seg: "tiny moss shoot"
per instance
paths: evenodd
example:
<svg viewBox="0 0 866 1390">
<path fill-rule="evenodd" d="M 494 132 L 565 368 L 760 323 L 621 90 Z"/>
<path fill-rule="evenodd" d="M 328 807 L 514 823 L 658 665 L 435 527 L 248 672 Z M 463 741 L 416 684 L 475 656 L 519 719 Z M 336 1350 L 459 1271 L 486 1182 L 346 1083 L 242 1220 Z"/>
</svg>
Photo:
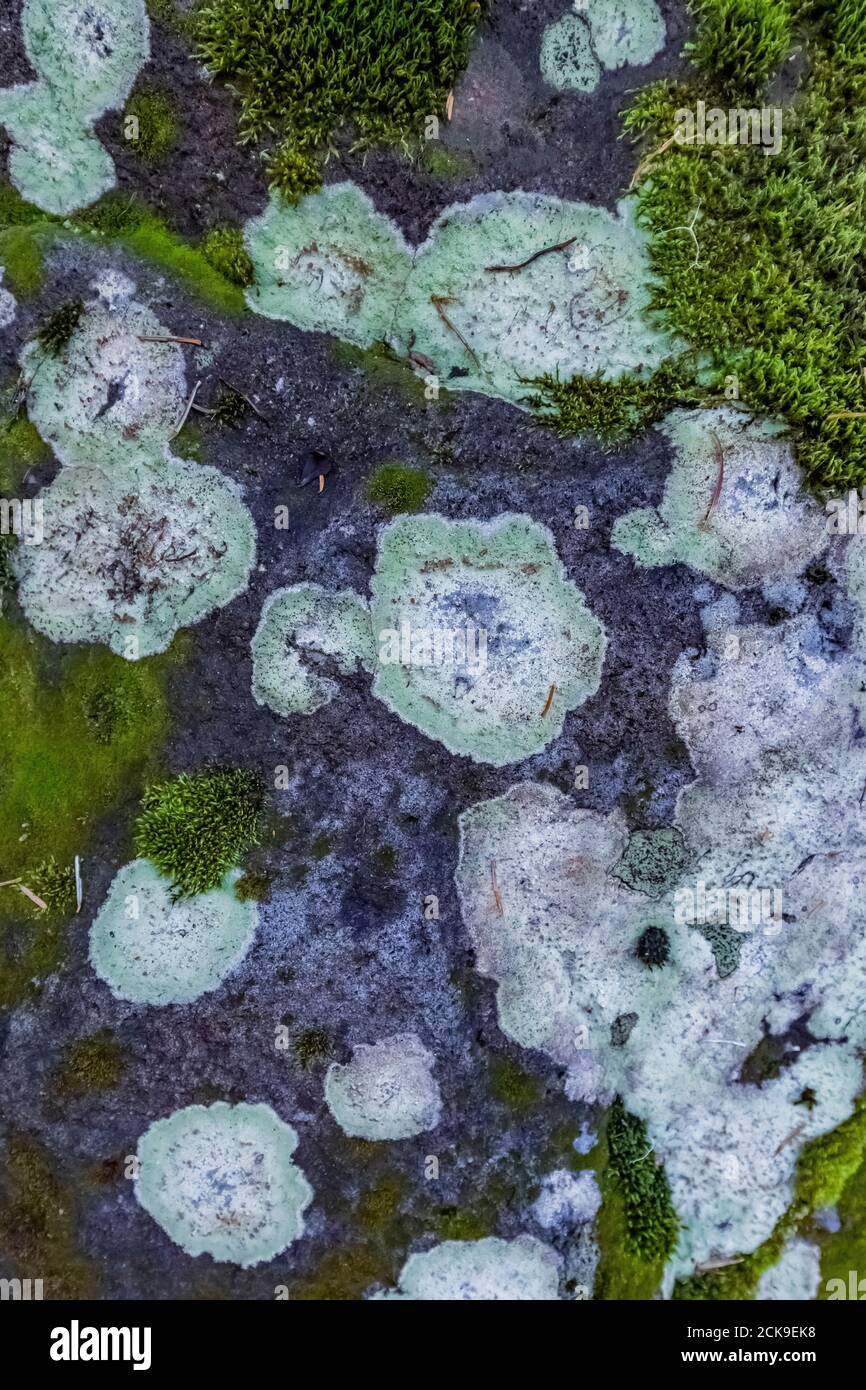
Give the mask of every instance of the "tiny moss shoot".
<svg viewBox="0 0 866 1390">
<path fill-rule="evenodd" d="M 626 1227 L 626 1243 L 630 1250 L 648 1263 L 669 1257 L 675 1245 L 678 1223 L 664 1169 L 657 1166 L 642 1120 L 626 1111 L 621 1098 L 616 1098 L 608 1115 L 607 1140 L 610 1167 L 624 1203 Z"/>
<path fill-rule="evenodd" d="M 115 1037 L 105 1029 L 88 1037 L 77 1040 L 68 1047 L 52 1078 L 55 1093 L 65 1096 L 78 1096 L 98 1091 L 114 1089 L 119 1084 L 125 1069 L 125 1059 L 123 1049 Z"/>
<path fill-rule="evenodd" d="M 135 826 L 136 854 L 150 860 L 162 874 L 171 879 L 176 892 L 181 896 L 202 893 L 219 886 L 228 870 L 238 865 L 248 850 L 258 843 L 262 803 L 262 782 L 254 772 L 234 769 L 215 769 L 195 774 L 185 774 L 148 788 L 142 800 L 142 811 Z"/>
<path fill-rule="evenodd" d="M 430 490 L 430 482 L 424 472 L 398 464 L 383 464 L 370 475 L 366 489 L 368 500 L 381 507 L 390 515 L 418 511 L 423 508 Z"/>
<path fill-rule="evenodd" d="M 193 16 L 197 54 L 214 76 L 226 80 L 241 97 L 240 136 L 243 143 L 277 135 L 279 141 L 267 167 L 270 180 L 290 202 L 321 183 L 321 159 L 346 128 L 362 144 L 405 142 L 421 133 L 427 115 L 443 115 L 447 96 L 466 61 L 469 43 L 482 12 L 481 0 L 427 0 L 409 5 L 403 0 L 291 0 L 284 5 L 263 7 L 254 0 L 206 0 Z"/>
<path fill-rule="evenodd" d="M 40 327 L 37 336 L 39 343 L 48 354 L 55 357 L 60 355 L 66 347 L 77 327 L 83 312 L 83 304 L 80 300 L 61 305 Z"/>
</svg>

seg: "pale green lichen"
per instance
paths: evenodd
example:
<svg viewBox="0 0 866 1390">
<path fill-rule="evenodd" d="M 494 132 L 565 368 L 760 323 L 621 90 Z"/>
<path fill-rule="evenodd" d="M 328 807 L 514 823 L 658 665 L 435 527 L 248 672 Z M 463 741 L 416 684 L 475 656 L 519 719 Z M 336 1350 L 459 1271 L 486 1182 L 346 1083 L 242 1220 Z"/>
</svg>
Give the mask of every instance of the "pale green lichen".
<svg viewBox="0 0 866 1390">
<path fill-rule="evenodd" d="M 220 888 L 190 897 L 174 898 L 171 884 L 147 859 L 138 859 L 119 870 L 91 927 L 89 952 L 91 965 L 117 998 L 153 1005 L 187 1003 L 218 987 L 228 974 L 244 959 L 255 933 L 259 913 L 254 902 L 240 901 L 232 889 L 241 872 L 229 872 Z"/>
<path fill-rule="evenodd" d="M 277 591 L 267 599 L 252 643 L 253 671 L 252 692 L 256 701 L 283 715 L 314 713 L 338 694 L 340 685 L 329 672 L 349 673 L 372 665 L 372 639 L 368 604 L 351 590 L 333 594 L 314 584 L 305 584 Z"/>
<path fill-rule="evenodd" d="M 589 93 L 597 88 L 601 75 L 601 66 L 594 52 L 589 26 L 579 15 L 568 14 L 546 27 L 542 38 L 540 61 L 541 74 L 545 82 L 559 90 Z"/>
<path fill-rule="evenodd" d="M 179 627 L 194 624 L 244 591 L 255 559 L 256 531 L 237 484 L 214 469 L 174 458 L 168 449 L 187 396 L 183 358 L 176 344 L 143 340 L 169 336 L 154 315 L 132 298 L 135 286 L 124 276 L 110 270 L 95 284 L 97 299 L 84 308 L 71 335 L 55 356 L 34 340 L 21 353 L 30 419 L 66 466 L 40 497 L 44 510 L 44 540 L 39 546 L 19 547 L 15 559 L 20 601 L 31 623 L 56 642 L 99 641 L 131 661 L 166 649 Z"/>
<path fill-rule="evenodd" d="M 93 202 L 116 183 L 113 161 L 94 133 L 95 122 L 106 110 L 122 108 L 140 69 L 149 58 L 149 24 L 144 0 L 68 0 L 59 6 L 50 0 L 25 0 L 21 19 L 25 50 L 39 80 L 0 89 L 0 119 L 13 143 L 8 166 L 13 184 L 29 202 L 49 213 L 65 215 Z"/>
<path fill-rule="evenodd" d="M 401 1271 L 399 1291 L 380 1294 L 378 1298 L 423 1301 L 549 1301 L 559 1299 L 559 1259 L 551 1248 L 531 1235 L 521 1235 L 510 1241 L 495 1237 L 466 1241 L 445 1241 L 426 1252 L 411 1255 Z"/>
<path fill-rule="evenodd" d="M 325 1078 L 325 1096 L 329 1109 L 345 1134 L 369 1140 L 403 1139 L 435 1128 L 439 1121 L 441 1102 L 439 1087 L 432 1073 L 435 1059 L 414 1033 L 394 1035 L 372 1044 L 356 1044 L 351 1060 L 346 1064 L 332 1063 Z"/>
<path fill-rule="evenodd" d="M 796 576 L 827 542 L 826 520 L 816 502 L 801 491 L 801 478 L 790 444 L 780 437 L 781 425 L 759 419 L 731 405 L 708 410 L 672 412 L 659 427 L 673 445 L 674 460 L 659 507 L 630 511 L 615 521 L 611 544 L 648 567 L 683 562 L 732 589 L 755 586 Z"/>
<path fill-rule="evenodd" d="M 633 224 L 631 205 L 621 205 L 616 216 L 604 209 L 525 192 L 481 194 L 469 203 L 446 208 L 433 224 L 426 242 L 413 250 L 397 227 L 374 209 L 367 195 L 350 183 L 331 186 L 289 210 L 274 199 L 263 214 L 246 225 L 246 239 L 258 282 L 246 295 L 252 309 L 309 330 L 325 330 L 362 347 L 384 338 L 404 357 L 413 345 L 434 362 L 433 376 L 450 389 L 473 389 L 523 405 L 528 382 L 553 371 L 565 375 L 602 373 L 606 378 L 653 370 L 673 348 L 669 339 L 647 323 L 650 295 L 644 233 Z M 566 248 L 537 257 L 520 271 L 488 269 L 518 265 L 542 250 L 568 242 Z"/>
<path fill-rule="evenodd" d="M 192 1105 L 154 1122 L 139 1140 L 137 1155 L 139 1160 L 135 1191 L 139 1203 L 181 1248 L 192 1257 L 203 1254 L 247 1268 L 274 1258 L 304 1232 L 304 1213 L 314 1192 L 292 1157 L 298 1142 L 296 1131 L 265 1104 L 228 1104 L 220 1102 L 210 1106 Z"/>
<path fill-rule="evenodd" d="M 377 566 L 371 584 L 371 617 L 379 658 L 372 690 L 398 715 L 455 752 L 498 765 L 521 760 L 548 745 L 561 733 L 567 713 L 592 696 L 599 688 L 606 641 L 603 627 L 563 568 L 550 531 L 523 515 L 507 513 L 489 522 L 455 522 L 434 514 L 401 517 L 380 531 Z M 436 633 L 451 634 L 460 655 L 440 662 L 427 646 Z M 400 638 L 400 660 L 395 662 L 395 633 Z"/>
</svg>

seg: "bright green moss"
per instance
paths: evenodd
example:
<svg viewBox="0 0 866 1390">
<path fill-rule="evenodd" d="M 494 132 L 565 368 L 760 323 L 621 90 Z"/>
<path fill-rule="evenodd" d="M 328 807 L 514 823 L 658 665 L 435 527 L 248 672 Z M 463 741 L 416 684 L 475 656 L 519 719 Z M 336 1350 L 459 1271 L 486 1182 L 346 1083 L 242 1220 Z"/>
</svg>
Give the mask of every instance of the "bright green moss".
<svg viewBox="0 0 866 1390">
<path fill-rule="evenodd" d="M 686 47 L 696 67 L 719 82 L 723 89 L 741 93 L 758 93 L 777 70 L 791 44 L 792 22 L 792 5 L 786 0 L 719 0 L 692 0 L 691 6 L 698 23 L 697 40 Z"/>
<path fill-rule="evenodd" d="M 13 225 L 0 231 L 0 263 L 5 267 L 4 286 L 20 298 L 34 295 L 41 287 L 44 277 L 44 259 L 42 241 L 29 227 Z"/>
<path fill-rule="evenodd" d="M 270 179 L 290 197 L 310 189 L 298 186 L 319 175 L 319 160 L 341 130 L 348 127 L 360 143 L 395 142 L 418 134 L 427 114 L 443 113 L 447 94 L 465 63 L 469 41 L 483 9 L 479 0 L 429 0 L 409 5 L 403 0 L 286 0 L 285 5 L 263 7 L 255 0 L 206 0 L 193 17 L 198 56 L 215 76 L 228 81 L 241 97 L 240 133 L 243 142 L 277 134 L 282 145 L 271 161 Z"/>
<path fill-rule="evenodd" d="M 57 1175 L 58 1163 L 30 1135 L 16 1134 L 8 1139 L 3 1157 L 4 1182 L 0 1204 L 0 1249 L 5 1257 L 2 1261 L 4 1272 L 22 1278 L 43 1278 L 45 1299 L 93 1299 L 98 1293 L 95 1272 L 77 1249 L 75 1238 L 77 1211 L 75 1196 Z"/>
<path fill-rule="evenodd" d="M 258 774 L 244 770 L 215 769 L 195 774 L 182 774 L 170 781 L 148 787 L 142 800 L 142 810 L 135 827 L 136 854 L 150 860 L 162 874 L 171 879 L 179 895 L 202 893 L 220 885 L 227 871 L 238 865 L 249 848 L 258 843 L 263 789 Z"/>
<path fill-rule="evenodd" d="M 6 495 L 18 495 L 20 483 L 26 473 L 30 469 L 49 462 L 52 457 L 51 450 L 44 442 L 31 422 L 23 415 L 11 415 L 0 421 L 0 490 Z"/>
<path fill-rule="evenodd" d="M 420 165 L 430 177 L 438 181 L 446 181 L 470 175 L 474 170 L 474 163 L 469 157 L 433 141 L 424 143 L 420 156 Z"/>
<path fill-rule="evenodd" d="M 648 1263 L 667 1258 L 672 1252 L 676 1241 L 678 1222 L 672 1203 L 668 1182 L 663 1168 L 657 1165 L 647 1138 L 645 1125 L 639 1118 L 627 1112 L 621 1099 L 617 1097 L 610 1109 L 607 1124 L 607 1142 L 610 1167 L 624 1204 L 626 1246 Z"/>
<path fill-rule="evenodd" d="M 294 148 L 287 142 L 283 142 L 267 157 L 266 166 L 269 185 L 277 190 L 285 202 L 291 205 L 297 204 L 301 198 L 316 191 L 322 186 L 322 175 L 320 166 L 316 160 L 302 151 Z"/>
<path fill-rule="evenodd" d="M 697 402 L 703 394 L 694 382 L 694 375 L 684 361 L 663 363 L 648 379 L 629 374 L 612 381 L 600 377 L 576 377 L 564 382 L 548 375 L 533 383 L 540 390 L 529 402 L 563 434 L 593 433 L 605 444 L 618 445 L 643 432 L 676 406 Z"/>
<path fill-rule="evenodd" d="M 759 145 L 680 143 L 671 140 L 678 106 L 755 106 L 754 88 L 768 77 L 788 44 L 789 6 L 776 1 L 758 6 L 738 0 L 701 0 L 694 55 L 702 65 L 685 100 L 677 87 L 661 84 L 640 94 L 626 118 L 627 133 L 647 135 L 638 188 L 638 219 L 651 233 L 650 264 L 656 280 L 651 306 L 669 331 L 684 338 L 706 366 L 700 378 L 708 395 L 732 384 L 745 404 L 766 415 L 784 417 L 793 426 L 800 462 L 817 490 L 861 486 L 866 480 L 865 347 L 861 330 L 866 299 L 861 278 L 866 249 L 866 127 L 861 116 L 866 102 L 866 57 L 859 2 L 837 8 L 805 3 L 798 6 L 798 18 L 810 24 L 810 66 L 797 100 L 783 109 L 781 149 L 769 156 Z"/>
<path fill-rule="evenodd" d="M 97 1091 L 114 1089 L 119 1083 L 125 1070 L 125 1054 L 117 1039 L 106 1029 L 87 1037 L 77 1040 L 68 1047 L 52 1078 L 55 1092 L 61 1095 L 77 1096 Z"/>
<path fill-rule="evenodd" d="M 131 664 L 102 648 L 60 649 L 5 615 L 0 618 L 0 798 L 4 807 L 0 826 L 0 880 L 19 878 L 47 902 L 46 889 L 54 910 L 44 913 L 27 900 L 14 885 L 0 890 L 0 1005 L 21 997 L 61 962 L 64 940 L 63 919 L 74 905 L 70 876 L 75 855 L 82 856 L 85 896 L 87 892 L 87 848 L 94 826 L 119 799 L 135 796 L 144 769 L 161 743 L 167 722 L 164 682 L 177 652 Z M 136 716 L 104 725 L 99 714 L 94 725 L 93 700 L 97 691 L 103 706 L 131 705 Z"/>
<path fill-rule="evenodd" d="M 383 464 L 370 475 L 366 489 L 368 500 L 382 507 L 389 515 L 422 510 L 430 490 L 430 481 L 421 470 L 406 467 L 400 464 Z"/>
<path fill-rule="evenodd" d="M 207 235 L 202 245 L 202 253 L 210 265 L 226 279 L 242 288 L 248 288 L 254 281 L 255 275 L 252 261 L 245 247 L 241 230 L 236 226 L 224 225 L 213 228 Z"/>
<path fill-rule="evenodd" d="M 154 163 L 163 160 L 176 145 L 179 131 L 174 108 L 167 94 L 162 88 L 151 83 L 141 83 L 128 100 L 121 119 L 123 137 L 143 160 Z"/>
</svg>

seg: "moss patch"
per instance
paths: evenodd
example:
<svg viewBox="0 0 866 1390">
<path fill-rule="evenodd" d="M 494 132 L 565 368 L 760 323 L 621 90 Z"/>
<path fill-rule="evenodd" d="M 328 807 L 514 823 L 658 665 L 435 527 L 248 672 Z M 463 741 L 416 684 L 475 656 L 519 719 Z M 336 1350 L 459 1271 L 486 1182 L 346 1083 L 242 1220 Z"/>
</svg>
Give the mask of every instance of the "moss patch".
<svg viewBox="0 0 866 1390">
<path fill-rule="evenodd" d="M 135 827 L 136 853 L 150 860 L 162 874 L 171 879 L 179 895 L 199 894 L 220 886 L 227 871 L 238 865 L 249 848 L 258 843 L 263 790 L 259 777 L 251 771 L 219 768 L 196 774 L 182 774 L 170 781 L 148 787 L 142 800 L 142 810 Z"/>
<path fill-rule="evenodd" d="M 103 1030 L 88 1037 L 77 1040 L 69 1046 L 53 1077 L 53 1088 L 59 1095 L 76 1096 L 96 1091 L 113 1089 L 119 1084 L 125 1069 L 125 1054 L 120 1044 L 110 1032 Z"/>
<path fill-rule="evenodd" d="M 4 809 L 0 832 L 0 877 L 65 891 L 65 902 L 53 905 L 68 908 L 70 873 L 75 854 L 84 857 L 94 825 L 122 796 L 134 795 L 141 776 L 162 741 L 167 723 L 165 679 L 178 651 L 133 664 L 95 646 L 74 651 L 54 646 L 6 616 L 0 618 L 0 788 Z M 62 956 L 63 932 L 57 911 L 42 912 L 13 887 L 0 889 L 0 931 L 5 948 L 0 956 L 0 1003 L 10 1003 L 32 987 L 33 980 L 54 970 Z M 135 710 L 134 717 L 106 716 L 105 710 Z"/>
<path fill-rule="evenodd" d="M 367 481 L 366 492 L 369 500 L 382 508 L 390 515 L 422 510 L 430 490 L 430 483 L 427 475 L 420 470 L 407 467 L 400 464 L 383 464 L 372 473 Z"/>
<path fill-rule="evenodd" d="M 207 235 L 202 245 L 202 252 L 206 260 L 219 274 L 232 283 L 242 288 L 248 288 L 254 281 L 255 276 L 253 264 L 245 247 L 241 230 L 236 226 L 224 225 L 213 228 Z"/>
<path fill-rule="evenodd" d="M 162 88 L 151 83 L 141 83 L 127 101 L 122 118 L 122 130 L 124 138 L 141 158 L 148 162 L 159 162 L 167 156 L 177 143 L 179 129 L 174 107 L 168 95 Z"/>
<path fill-rule="evenodd" d="M 281 142 L 269 165 L 269 178 L 291 198 L 320 181 L 319 160 L 346 126 L 361 143 L 396 142 L 417 135 L 427 114 L 444 113 L 445 99 L 466 59 L 469 41 L 483 9 L 479 0 L 430 0 L 408 6 L 404 0 L 358 0 L 322 5 L 319 0 L 286 0 L 285 5 L 263 7 L 254 0 L 205 0 L 193 18 L 198 55 L 214 75 L 229 82 L 241 97 L 240 133 L 242 141 L 254 141 L 277 132 Z"/>
<path fill-rule="evenodd" d="M 77 1216 L 74 1195 L 57 1175 L 57 1163 L 30 1135 L 16 1134 L 11 1137 L 6 1147 L 0 1202 L 0 1245 L 7 1254 L 18 1277 L 43 1278 L 45 1299 L 91 1299 L 98 1295 L 95 1272 L 77 1249 L 75 1239 Z"/>
</svg>

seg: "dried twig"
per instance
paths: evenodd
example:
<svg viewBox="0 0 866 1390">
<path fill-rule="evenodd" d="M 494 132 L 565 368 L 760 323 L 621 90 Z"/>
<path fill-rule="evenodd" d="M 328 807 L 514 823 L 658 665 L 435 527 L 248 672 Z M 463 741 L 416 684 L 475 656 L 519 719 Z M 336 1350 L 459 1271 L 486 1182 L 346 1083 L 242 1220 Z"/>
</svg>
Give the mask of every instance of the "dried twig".
<svg viewBox="0 0 866 1390">
<path fill-rule="evenodd" d="M 446 102 L 445 110 L 446 112 L 446 117 L 449 122 L 452 121 L 454 105 L 454 94 L 453 89 L 449 92 Z"/>
<path fill-rule="evenodd" d="M 201 380 L 196 382 L 179 423 L 170 438 L 172 439 L 176 438 L 183 428 L 195 403 L 195 399 L 198 391 L 201 385 Z"/>
<path fill-rule="evenodd" d="M 832 413 L 825 417 L 825 423 L 841 419 L 851 419 L 866 418 L 866 411 L 841 411 Z"/>
<path fill-rule="evenodd" d="M 203 346 L 202 340 L 196 338 L 185 336 L 168 335 L 162 336 L 138 335 L 138 340 L 144 342 L 167 343 L 175 343 L 198 346 Z"/>
<path fill-rule="evenodd" d="M 774 1156 L 777 1156 L 784 1148 L 801 1134 L 807 1127 L 805 1121 L 799 1125 L 779 1144 L 774 1152 Z"/>
<path fill-rule="evenodd" d="M 743 1262 L 745 1257 L 732 1257 L 734 1258 L 710 1260 L 696 1266 L 696 1273 L 702 1274 L 737 1265 Z"/>
<path fill-rule="evenodd" d="M 578 238 L 574 236 L 558 244 L 543 248 L 531 255 L 523 262 L 513 265 L 495 265 L 484 267 L 488 273 L 518 273 L 543 256 L 568 249 Z"/>
<path fill-rule="evenodd" d="M 75 854 L 74 861 L 75 887 L 76 891 L 76 916 L 80 911 L 83 900 L 83 888 L 81 871 L 80 866 L 80 857 Z"/>
<path fill-rule="evenodd" d="M 556 689 L 555 683 L 550 686 L 548 695 L 544 707 L 541 712 L 541 717 L 545 717 L 549 711 L 552 704 Z"/>
<path fill-rule="evenodd" d="M 19 884 L 19 891 L 23 894 L 41 909 L 47 911 L 48 905 L 44 900 L 23 884 Z"/>
<path fill-rule="evenodd" d="M 456 302 L 452 297 L 446 296 L 431 295 L 430 300 L 440 318 L 446 326 L 459 340 L 480 370 L 480 362 L 475 352 L 461 332 L 457 329 L 444 310 L 444 306 L 452 304 Z"/>
<path fill-rule="evenodd" d="M 720 497 L 724 480 L 724 449 L 715 431 L 711 431 L 714 444 L 714 453 L 718 466 L 718 476 L 705 514 L 699 525 L 700 529 L 704 530 L 708 529 L 709 518 Z"/>
<path fill-rule="evenodd" d="M 652 162 L 669 148 L 677 139 L 677 131 L 658 147 L 643 158 L 636 168 L 629 185 L 630 189 L 636 186 Z M 686 140 L 679 143 L 691 143 Z"/>
<path fill-rule="evenodd" d="M 499 915 L 503 915 L 504 910 L 501 896 L 498 889 L 496 871 L 496 863 L 492 859 L 489 863 L 491 882 L 496 909 Z"/>
</svg>

